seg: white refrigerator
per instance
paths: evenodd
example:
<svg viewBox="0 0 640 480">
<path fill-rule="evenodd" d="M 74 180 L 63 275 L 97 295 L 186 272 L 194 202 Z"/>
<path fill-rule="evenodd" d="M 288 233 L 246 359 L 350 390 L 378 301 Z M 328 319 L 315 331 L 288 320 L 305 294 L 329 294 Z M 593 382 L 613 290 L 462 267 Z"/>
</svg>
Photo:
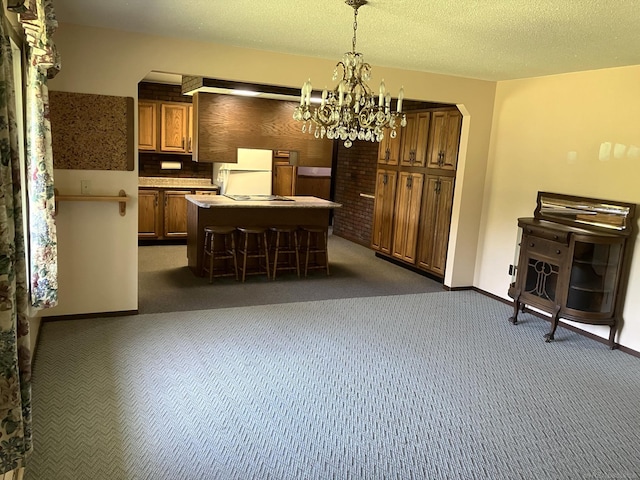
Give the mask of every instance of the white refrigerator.
<svg viewBox="0 0 640 480">
<path fill-rule="evenodd" d="M 214 168 L 213 175 L 214 181 L 220 188 L 220 194 L 225 195 L 272 195 L 272 162 L 273 155 L 272 150 L 244 149 L 238 148 L 238 163 L 214 163 Z"/>
</svg>

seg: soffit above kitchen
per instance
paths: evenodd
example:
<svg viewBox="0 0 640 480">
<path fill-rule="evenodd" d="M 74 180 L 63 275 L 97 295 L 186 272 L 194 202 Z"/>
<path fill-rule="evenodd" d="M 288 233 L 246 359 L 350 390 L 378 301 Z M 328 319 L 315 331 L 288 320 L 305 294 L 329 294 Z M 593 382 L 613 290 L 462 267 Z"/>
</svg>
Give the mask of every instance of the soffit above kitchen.
<svg viewBox="0 0 640 480">
<path fill-rule="evenodd" d="M 629 65 L 640 64 L 640 0 L 603 1 L 599 0 L 510 0 L 490 1 L 468 0 L 371 0 L 359 12 L 358 47 L 372 66 L 382 66 L 496 81 Z M 55 0 L 54 4 L 59 22 L 108 28 L 336 60 L 349 49 L 351 40 L 352 10 L 343 0 L 270 1 L 242 0 L 157 0 L 153 2 L 122 0 Z"/>
</svg>

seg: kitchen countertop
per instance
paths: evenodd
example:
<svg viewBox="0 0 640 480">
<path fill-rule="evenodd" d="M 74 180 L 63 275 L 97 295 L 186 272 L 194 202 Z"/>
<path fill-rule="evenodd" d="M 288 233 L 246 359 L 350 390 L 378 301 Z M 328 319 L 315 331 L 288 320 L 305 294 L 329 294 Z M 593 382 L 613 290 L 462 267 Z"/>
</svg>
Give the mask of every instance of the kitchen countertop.
<svg viewBox="0 0 640 480">
<path fill-rule="evenodd" d="M 193 189 L 202 188 L 219 190 L 218 186 L 212 183 L 211 179 L 201 178 L 183 178 L 161 177 L 139 177 L 138 186 L 141 187 L 164 188 L 188 188 Z"/>
<path fill-rule="evenodd" d="M 341 204 L 310 196 L 292 196 L 284 197 L 288 200 L 252 200 L 242 201 L 234 200 L 223 195 L 212 196 L 202 195 L 186 195 L 186 200 L 202 208 L 248 208 L 314 208 L 318 208 L 322 209 L 333 208 L 338 208 L 342 206 Z"/>
</svg>

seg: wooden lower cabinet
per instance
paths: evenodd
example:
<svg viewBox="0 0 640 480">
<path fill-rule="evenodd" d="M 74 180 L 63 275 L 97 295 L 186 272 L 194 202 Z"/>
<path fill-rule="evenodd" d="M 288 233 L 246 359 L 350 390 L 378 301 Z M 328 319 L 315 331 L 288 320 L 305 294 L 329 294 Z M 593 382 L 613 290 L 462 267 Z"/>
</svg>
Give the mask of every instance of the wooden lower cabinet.
<svg viewBox="0 0 640 480">
<path fill-rule="evenodd" d="M 139 216 L 138 229 L 138 237 L 146 239 L 156 239 L 160 237 L 162 233 L 160 210 L 160 196 L 161 194 L 159 190 L 139 190 L 138 199 L 138 212 Z"/>
<path fill-rule="evenodd" d="M 164 192 L 164 238 L 186 238 L 187 234 L 187 202 L 185 196 L 191 194 L 191 191 L 170 191 L 168 190 Z"/>
<path fill-rule="evenodd" d="M 446 176 L 427 175 L 424 192 L 424 196 L 420 220 L 420 230 L 419 234 L 420 242 L 417 267 L 429 271 L 439 276 L 444 276 L 450 227 L 450 222 L 453 199 L 454 177 Z"/>
<path fill-rule="evenodd" d="M 391 254 L 392 233 L 396 188 L 397 171 L 381 169 L 377 171 L 373 228 L 371 246 L 373 249 L 386 254 Z"/>
<path fill-rule="evenodd" d="M 423 189 L 424 174 L 401 171 L 399 175 L 394 213 L 393 242 L 392 255 L 399 259 L 412 264 L 416 263 L 419 218 Z"/>
<path fill-rule="evenodd" d="M 185 196 L 190 194 L 207 195 L 217 195 L 217 190 L 194 190 L 160 189 L 147 188 L 138 190 L 138 239 L 145 240 L 186 239 L 187 235 L 187 202 Z"/>
</svg>

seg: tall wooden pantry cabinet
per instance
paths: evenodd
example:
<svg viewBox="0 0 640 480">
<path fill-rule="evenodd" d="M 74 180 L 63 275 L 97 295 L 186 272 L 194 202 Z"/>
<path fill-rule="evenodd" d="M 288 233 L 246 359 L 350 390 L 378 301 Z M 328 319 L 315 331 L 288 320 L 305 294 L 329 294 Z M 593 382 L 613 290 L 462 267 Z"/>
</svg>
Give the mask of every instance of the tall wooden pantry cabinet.
<svg viewBox="0 0 640 480">
<path fill-rule="evenodd" d="M 385 138 L 381 143 L 379 151 L 371 248 L 383 255 L 439 277 L 444 277 L 456 172 L 462 116 L 456 107 L 446 107 L 411 112 L 407 114 L 407 127 L 400 129 L 400 135 L 392 140 L 386 131 Z"/>
</svg>

